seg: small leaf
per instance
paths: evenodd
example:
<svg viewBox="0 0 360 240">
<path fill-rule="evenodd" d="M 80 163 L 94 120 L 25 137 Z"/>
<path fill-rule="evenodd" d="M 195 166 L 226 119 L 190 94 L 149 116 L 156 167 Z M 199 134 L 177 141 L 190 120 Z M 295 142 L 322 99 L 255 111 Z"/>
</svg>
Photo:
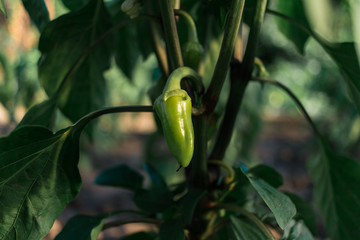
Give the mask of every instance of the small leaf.
<svg viewBox="0 0 360 240">
<path fill-rule="evenodd" d="M 197 189 L 190 189 L 188 193 L 180 200 L 181 206 L 181 212 L 183 216 L 184 223 L 186 224 L 190 224 L 193 218 L 193 215 L 196 207 L 199 202 L 204 196 L 206 193 L 206 191 L 205 190 Z"/>
<path fill-rule="evenodd" d="M 56 236 L 55 240 L 96 240 L 101 231 L 105 221 L 109 216 L 108 214 L 98 216 L 78 215 L 75 216 L 70 219 L 60 233 Z"/>
<path fill-rule="evenodd" d="M 139 232 L 129 235 L 126 236 L 120 239 L 121 240 L 155 240 L 157 235 L 156 233 L 152 232 Z"/>
<path fill-rule="evenodd" d="M 54 125 L 56 110 L 57 110 L 56 103 L 52 99 L 48 99 L 43 102 L 36 105 L 35 105 L 29 109 L 23 118 L 18 125 L 17 128 L 24 125 L 39 125 L 50 128 Z"/>
<path fill-rule="evenodd" d="M 321 155 L 313 159 L 309 159 L 307 166 L 310 172 L 311 177 L 314 183 L 314 193 L 315 201 L 322 215 L 327 233 L 330 238 L 336 240 L 345 240 L 360 239 L 359 223 L 360 213 L 360 166 L 359 162 L 349 157 L 337 154 L 331 150 L 324 140 L 320 140 L 322 148 Z"/>
<path fill-rule="evenodd" d="M 158 172 L 156 168 L 149 163 L 145 163 L 145 169 L 148 174 L 150 177 L 153 185 L 155 186 L 164 187 L 166 188 L 167 186 L 165 181 L 162 175 Z"/>
<path fill-rule="evenodd" d="M 230 216 L 230 220 L 233 234 L 236 240 L 269 240 L 269 237 L 265 235 L 261 229 L 256 225 L 248 219 L 244 217 L 240 217 Z"/>
<path fill-rule="evenodd" d="M 272 187 L 276 188 L 280 187 L 283 183 L 283 178 L 281 174 L 271 167 L 266 165 L 260 164 L 248 170 L 247 174 L 251 174 L 256 177 L 262 179 L 266 182 L 270 184 Z"/>
<path fill-rule="evenodd" d="M 304 8 L 302 0 L 278 0 L 277 3 L 276 10 L 281 13 L 284 14 L 305 27 L 310 29 L 310 25 L 306 17 Z M 300 29 L 295 27 L 287 21 L 283 19 L 278 19 L 277 23 L 280 31 L 284 34 L 284 36 L 294 43 L 300 53 L 304 53 L 305 44 L 309 37 L 309 35 Z"/>
<path fill-rule="evenodd" d="M 281 239 L 279 240 L 314 240 L 314 238 L 309 230 L 303 222 L 301 221 L 295 222 L 297 221 L 292 220 L 285 230 L 284 229 L 284 233 Z"/>
<path fill-rule="evenodd" d="M 160 240 L 185 240 L 184 227 L 183 223 L 179 220 L 178 220 L 171 219 L 166 221 L 160 226 L 159 237 L 160 235 Z"/>
<path fill-rule="evenodd" d="M 35 24 L 39 30 L 41 32 L 49 21 L 50 21 L 49 16 L 49 14 L 45 3 L 44 0 L 22 0 L 23 4 L 31 19 Z"/>
<path fill-rule="evenodd" d="M 317 231 L 317 218 L 315 213 L 313 209 L 310 204 L 298 196 L 294 194 L 286 192 L 284 192 L 291 200 L 295 205 L 297 210 L 297 215 L 296 213 L 295 219 L 303 220 L 304 223 L 311 232 L 315 235 L 316 235 Z"/>
<path fill-rule="evenodd" d="M 62 130 L 54 134 L 49 130 L 43 127 L 35 126 L 24 126 L 13 131 L 8 137 L 0 138 L 0 217 L 1 221 L 0 228 L 0 239 L 4 240 L 21 239 L 40 239 L 46 235 L 52 226 L 55 220 L 68 203 L 74 199 L 79 191 L 81 184 L 81 179 L 77 166 L 79 154 L 79 139 L 82 127 L 73 127 Z"/>
<path fill-rule="evenodd" d="M 7 17 L 7 13 L 3 0 L 0 0 L 0 10 L 5 16 L 6 17 Z"/>
<path fill-rule="evenodd" d="M 95 179 L 95 184 L 108 186 L 121 187 L 126 188 L 132 190 L 140 189 L 142 187 L 143 181 L 143 177 L 140 173 L 126 165 L 120 165 L 115 167 L 107 169 L 101 172 L 99 176 Z"/>
<path fill-rule="evenodd" d="M 39 61 L 39 79 L 47 94 L 51 97 L 57 97 L 57 102 L 60 109 L 73 123 L 86 114 L 103 106 L 105 102 L 106 84 L 102 73 L 110 67 L 111 45 L 111 39 L 107 38 L 97 43 L 95 49 L 93 44 L 111 27 L 111 20 L 102 0 L 92 0 L 82 9 L 62 16 L 49 23 L 41 34 L 39 45 L 39 49 L 42 55 Z"/>
<path fill-rule="evenodd" d="M 296 208 L 295 206 L 288 197 L 265 182 L 263 180 L 248 176 L 247 177 L 251 184 L 273 213 L 277 222 L 282 230 L 286 227 L 286 226 L 296 214 Z"/>
</svg>

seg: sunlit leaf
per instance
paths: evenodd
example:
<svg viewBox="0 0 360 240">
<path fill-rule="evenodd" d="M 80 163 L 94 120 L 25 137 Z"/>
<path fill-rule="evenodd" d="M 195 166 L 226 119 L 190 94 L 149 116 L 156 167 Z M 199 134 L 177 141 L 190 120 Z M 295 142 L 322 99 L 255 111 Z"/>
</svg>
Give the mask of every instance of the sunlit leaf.
<svg viewBox="0 0 360 240">
<path fill-rule="evenodd" d="M 322 148 L 321 155 L 308 161 L 308 166 L 314 185 L 314 194 L 316 203 L 322 215 L 328 236 L 332 239 L 337 240 L 345 240 L 360 239 L 359 223 L 360 215 L 360 166 L 359 162 L 351 158 L 338 154 L 331 150 L 329 146 L 322 140 L 320 140 Z"/>
<path fill-rule="evenodd" d="M 37 126 L 25 126 L 14 130 L 9 136 L 0 139 L 0 240 L 27 239 L 40 239 L 46 235 L 52 226 L 55 220 L 68 203 L 75 198 L 80 188 L 81 180 L 77 166 L 79 154 L 79 138 L 82 127 L 73 127 L 62 130 L 54 134 L 54 133 L 45 128 Z"/>
<path fill-rule="evenodd" d="M 44 0 L 22 0 L 23 4 L 31 19 L 35 24 L 39 30 L 41 32 L 49 21 L 49 14 L 45 3 Z"/>
<path fill-rule="evenodd" d="M 302 0 L 278 0 L 277 3 L 276 10 L 281 13 L 284 14 L 302 25 L 310 30 L 310 25 L 307 20 Z M 300 29 L 295 27 L 289 22 L 283 19 L 277 19 L 278 26 L 280 31 L 291 41 L 295 44 L 300 53 L 304 53 L 305 44 L 309 37 L 309 35 Z"/>
<path fill-rule="evenodd" d="M 65 226 L 60 233 L 56 236 L 55 240 L 96 240 L 101 231 L 105 221 L 109 216 L 108 214 L 104 214 L 99 216 L 77 215 L 73 217 L 67 222 Z"/>
<path fill-rule="evenodd" d="M 183 223 L 179 220 L 175 220 L 171 219 L 166 221 L 160 226 L 159 237 L 160 235 L 160 240 L 170 240 L 168 239 L 175 240 L 185 240 L 184 227 Z"/>
<path fill-rule="evenodd" d="M 6 17 L 7 15 L 7 14 L 5 6 L 3 0 L 0 0 L 0 10 Z"/>
<path fill-rule="evenodd" d="M 101 172 L 97 178 L 96 177 L 95 183 L 101 185 L 119 187 L 127 188 L 133 190 L 139 189 L 142 187 L 143 181 L 143 176 L 137 171 L 133 169 L 126 165 L 118 165 L 120 166 L 113 167 L 105 170 Z"/>
<path fill-rule="evenodd" d="M 87 113 L 104 105 L 105 100 L 106 86 L 103 72 L 110 67 L 111 43 L 111 39 L 105 38 L 101 41 L 97 42 L 111 26 L 110 17 L 105 8 L 102 0 L 92 0 L 83 9 L 62 16 L 49 23 L 44 30 L 40 38 L 39 49 L 42 54 L 39 64 L 39 77 L 42 85 L 49 96 L 54 96 L 57 92 L 61 93 L 57 96 L 59 107 L 63 113 L 74 122 Z"/>
</svg>

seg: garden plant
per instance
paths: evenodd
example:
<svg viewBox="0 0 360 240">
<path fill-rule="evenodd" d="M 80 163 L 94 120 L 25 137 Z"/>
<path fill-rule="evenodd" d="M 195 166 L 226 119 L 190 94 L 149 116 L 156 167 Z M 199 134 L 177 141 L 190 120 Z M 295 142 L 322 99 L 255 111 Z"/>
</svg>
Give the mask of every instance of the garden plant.
<svg viewBox="0 0 360 240">
<path fill-rule="evenodd" d="M 355 111 L 360 112 L 360 68 L 356 42 L 331 42 L 314 30 L 307 17 L 303 0 L 95 0 L 61 0 L 69 11 L 51 20 L 44 0 L 22 0 L 23 4 L 31 19 L 40 32 L 38 49 L 41 54 L 38 60 L 38 79 L 48 98 L 30 108 L 9 135 L 0 137 L 0 240 L 35 240 L 44 238 L 66 206 L 76 198 L 81 188 L 81 177 L 78 169 L 80 135 L 92 138 L 92 130 L 97 127 L 95 119 L 101 119 L 103 115 L 148 112 L 153 115 L 158 132 L 163 135 L 172 157 L 169 161 L 176 162 L 178 167 L 173 169 L 173 175 L 183 176 L 181 183 L 169 183 L 154 162 L 145 162 L 143 173 L 125 163 L 103 171 L 95 180 L 95 184 L 123 188 L 132 192 L 137 209 L 121 209 L 96 215 L 76 215 L 69 220 L 55 240 L 96 239 L 103 230 L 133 223 L 144 223 L 156 226 L 156 230 L 143 231 L 120 237 L 124 239 L 197 240 L 214 239 L 261 240 L 275 239 L 275 232 L 284 240 L 302 239 L 311 240 L 318 236 L 318 221 L 323 226 L 327 237 L 333 240 L 360 240 L 360 162 L 354 158 L 339 153 L 335 144 L 330 144 L 324 129 L 317 125 L 293 90 L 267 73 L 266 63 L 258 54 L 261 31 L 267 21 L 276 26 L 281 34 L 291 42 L 299 53 L 305 55 L 305 45 L 309 39 L 317 43 L 335 64 L 342 77 L 336 84 L 344 87 Z M 224 159 L 240 116 L 248 113 L 241 108 L 251 84 L 263 88 L 279 88 L 300 111 L 316 139 L 316 156 L 307 160 L 307 169 L 312 179 L 314 202 L 310 203 L 295 194 L 281 190 L 283 179 L 276 169 L 264 164 L 248 166 L 245 159 L 236 159 L 233 164 L 227 163 Z M 156 57 L 156 74 L 147 93 L 153 104 L 106 106 L 107 85 L 104 75 L 114 58 L 117 67 L 130 79 L 134 77 L 135 63 L 139 56 L 145 58 L 152 54 Z M 66 128 L 53 130 L 58 110 L 73 123 Z M 6 1 L 0 0 L 0 14 L 7 16 Z M 355 1 L 348 1 L 349 8 L 356 5 Z M 2 69 L 6 72 L 5 61 L 1 61 Z M 132 214 L 124 219 L 123 214 Z M 220 51 L 213 49 L 214 43 Z"/>
</svg>

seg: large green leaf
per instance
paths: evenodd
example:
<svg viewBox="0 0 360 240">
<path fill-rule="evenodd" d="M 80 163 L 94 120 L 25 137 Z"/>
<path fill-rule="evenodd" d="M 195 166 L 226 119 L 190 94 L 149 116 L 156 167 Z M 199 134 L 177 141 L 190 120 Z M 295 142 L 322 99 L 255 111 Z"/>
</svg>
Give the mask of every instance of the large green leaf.
<svg viewBox="0 0 360 240">
<path fill-rule="evenodd" d="M 173 205 L 172 195 L 169 189 L 159 186 L 157 187 L 153 187 L 149 189 L 146 190 L 142 189 L 137 190 L 135 193 L 133 200 L 138 207 L 142 210 L 152 213 L 163 212 Z"/>
<path fill-rule="evenodd" d="M 4 15 L 7 16 L 7 14 L 5 6 L 3 0 L 0 0 L 0 11 L 3 12 Z"/>
<path fill-rule="evenodd" d="M 337 65 L 347 84 L 349 94 L 359 113 L 360 111 L 360 67 L 358 59 L 356 52 L 355 44 L 353 42 L 335 43 L 329 43 L 325 41 L 318 37 L 318 41 L 334 61 Z"/>
<path fill-rule="evenodd" d="M 258 226 L 248 219 L 244 217 L 240 217 L 230 216 L 230 220 L 233 234 L 234 235 L 234 239 L 239 240 L 269 240 L 269 237 L 265 235 L 261 229 L 260 230 Z"/>
<path fill-rule="evenodd" d="M 334 153 L 325 142 L 321 140 L 322 151 L 321 155 L 308 161 L 308 166 L 314 185 L 314 194 L 315 200 L 323 218 L 328 236 L 334 240 L 347 240 L 360 239 L 359 223 L 360 215 L 360 166 L 359 162 L 351 158 Z"/>
<path fill-rule="evenodd" d="M 79 144 L 79 138 L 82 127 L 73 127 L 62 130 L 55 134 L 46 128 L 37 126 L 24 126 L 15 130 L 7 137 L 0 139 L 0 238 L 2 240 L 40 239 L 45 236 L 52 226 L 55 220 L 68 203 L 76 197 L 81 185 L 81 180 L 77 166 L 79 154 L 78 146 Z"/>
<path fill-rule="evenodd" d="M 39 30 L 41 32 L 49 21 L 49 14 L 46 6 L 44 0 L 22 0 L 23 4 L 31 19 L 35 24 Z"/>
<path fill-rule="evenodd" d="M 286 15 L 307 28 L 310 29 L 310 25 L 307 20 L 302 0 L 278 0 L 277 3 L 276 10 L 281 13 Z M 282 19 L 278 19 L 277 23 L 280 31 L 291 41 L 292 41 L 300 52 L 304 53 L 305 44 L 309 37 L 309 35 L 303 31 L 298 28 L 294 27 L 291 23 Z"/>
<path fill-rule="evenodd" d="M 47 127 L 51 129 L 54 123 L 55 119 L 56 111 L 57 109 L 55 101 L 51 99 L 49 99 L 36 105 L 35 105 L 29 109 L 21 121 L 18 125 L 17 128 L 24 125 L 39 125 Z"/>
<path fill-rule="evenodd" d="M 106 88 L 103 72 L 110 67 L 111 41 L 107 38 L 98 41 L 111 26 L 110 17 L 106 10 L 102 0 L 92 0 L 83 9 L 62 16 L 48 24 L 42 33 L 40 38 L 39 49 L 42 54 L 39 64 L 39 77 L 42 85 L 49 96 L 54 96 L 58 98 L 58 104 L 63 113 L 74 122 L 87 113 L 104 105 Z M 60 93 L 58 97 L 56 91 Z"/>
<path fill-rule="evenodd" d="M 126 165 L 120 165 L 115 167 L 107 169 L 101 172 L 99 176 L 96 178 L 95 183 L 100 185 L 111 186 L 127 188 L 131 190 L 134 190 L 142 188 L 143 182 L 143 176 L 137 171 L 133 169 Z"/>
<path fill-rule="evenodd" d="M 283 230 L 286 226 L 296 214 L 296 207 L 287 196 L 270 185 L 265 182 L 261 179 L 260 179 L 246 175 L 248 179 L 251 184 L 273 213 L 278 224 Z"/>
<path fill-rule="evenodd" d="M 159 237 L 160 235 L 160 240 L 170 240 L 168 239 L 175 240 L 185 240 L 184 227 L 183 223 L 179 220 L 171 219 L 166 221 L 160 226 Z"/>
<path fill-rule="evenodd" d="M 55 240 L 96 240 L 101 231 L 105 221 L 109 216 L 108 214 L 105 214 L 97 216 L 77 215 L 71 218 L 67 223 L 60 233 L 56 236 Z"/>
<path fill-rule="evenodd" d="M 62 2 L 69 10 L 74 11 L 78 10 L 85 6 L 90 0 L 62 0 Z"/>
<path fill-rule="evenodd" d="M 269 184 L 275 188 L 280 187 L 283 183 L 283 178 L 280 173 L 279 174 L 276 170 L 269 166 L 268 165 L 260 164 L 249 169 L 247 173 L 247 174 L 251 174 L 257 177 L 258 178 L 262 179 Z"/>
</svg>

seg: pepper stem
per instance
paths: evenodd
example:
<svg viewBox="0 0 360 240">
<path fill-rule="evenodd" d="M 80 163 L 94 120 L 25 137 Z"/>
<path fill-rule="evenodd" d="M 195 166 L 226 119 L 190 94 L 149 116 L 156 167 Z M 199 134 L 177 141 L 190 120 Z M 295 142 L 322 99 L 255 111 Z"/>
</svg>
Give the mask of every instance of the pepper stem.
<svg viewBox="0 0 360 240">
<path fill-rule="evenodd" d="M 196 92 L 202 92 L 204 88 L 201 81 L 200 76 L 192 69 L 188 67 L 179 67 L 171 73 L 168 79 L 164 88 L 163 93 L 174 90 L 181 89 L 181 84 L 180 86 L 181 81 L 183 78 L 187 78 L 191 80 L 195 88 Z"/>
</svg>

